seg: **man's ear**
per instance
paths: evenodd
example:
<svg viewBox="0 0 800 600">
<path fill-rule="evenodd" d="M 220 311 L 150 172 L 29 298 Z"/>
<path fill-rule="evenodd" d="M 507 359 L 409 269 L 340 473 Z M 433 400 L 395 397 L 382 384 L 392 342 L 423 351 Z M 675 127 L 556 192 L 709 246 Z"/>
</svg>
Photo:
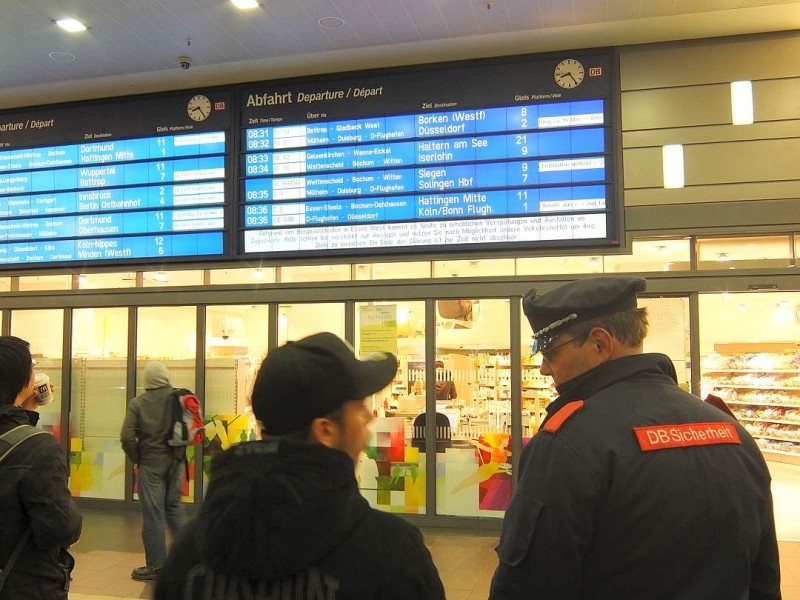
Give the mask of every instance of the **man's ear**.
<svg viewBox="0 0 800 600">
<path fill-rule="evenodd" d="M 607 360 L 611 357 L 614 352 L 615 346 L 615 341 L 612 335 L 606 330 L 600 327 L 595 327 L 590 332 L 588 338 L 588 343 L 592 344 L 599 356 Z"/>
<path fill-rule="evenodd" d="M 326 417 L 318 417 L 313 420 L 310 427 L 310 433 L 311 441 L 330 447 L 335 447 L 338 440 L 339 433 L 337 424 L 332 420 Z"/>
</svg>

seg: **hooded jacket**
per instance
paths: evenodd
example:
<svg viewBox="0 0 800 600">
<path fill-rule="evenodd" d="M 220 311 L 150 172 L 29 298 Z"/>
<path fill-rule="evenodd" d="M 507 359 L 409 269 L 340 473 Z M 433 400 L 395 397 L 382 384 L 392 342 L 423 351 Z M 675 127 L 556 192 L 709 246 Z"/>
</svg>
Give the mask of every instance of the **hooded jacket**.
<svg viewBox="0 0 800 600">
<path fill-rule="evenodd" d="M 176 544 L 159 576 L 155 598 L 162 600 L 186 599 L 219 600 L 247 599 L 274 600 L 439 600 L 445 597 L 442 584 L 419 530 L 399 517 L 372 509 L 358 490 L 352 460 L 346 453 L 320 445 L 277 439 L 239 444 L 217 456 L 213 464 L 211 482 L 201 511 Z"/>
<path fill-rule="evenodd" d="M 500 561 L 491 585 L 490 600 L 619 600 L 733 599 L 772 600 L 780 599 L 780 575 L 768 468 L 755 441 L 733 417 L 678 388 L 671 359 L 661 354 L 638 354 L 609 361 L 558 387 L 559 396 L 551 405 L 541 429 L 521 452 L 518 486 L 506 514 L 497 551 Z"/>
<path fill-rule="evenodd" d="M 155 361 L 147 364 L 143 373 L 145 392 L 132 400 L 128 405 L 120 436 L 122 447 L 125 453 L 133 463 L 165 472 L 180 455 L 181 449 L 177 450 L 166 443 L 167 435 L 173 424 L 172 408 L 169 401 L 174 389 L 171 385 L 164 364 Z"/>
<path fill-rule="evenodd" d="M 74 562 L 65 549 L 78 540 L 81 532 L 82 518 L 67 486 L 68 471 L 66 458 L 62 449 L 52 435 L 36 435 L 27 439 L 11 452 L 0 465 L 0 568 L 4 567 L 27 527 L 31 527 L 32 535 L 13 567 L 0 594 L 1 600 L 66 600 L 70 572 Z M 5 405 L 0 408 L 0 435 L 20 425 L 35 425 L 39 414 L 15 406 Z"/>
</svg>

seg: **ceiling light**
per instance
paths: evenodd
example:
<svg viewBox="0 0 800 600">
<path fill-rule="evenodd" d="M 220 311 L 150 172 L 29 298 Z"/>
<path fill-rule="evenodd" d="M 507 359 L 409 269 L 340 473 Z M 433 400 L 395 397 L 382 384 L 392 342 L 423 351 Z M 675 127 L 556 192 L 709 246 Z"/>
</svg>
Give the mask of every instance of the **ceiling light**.
<svg viewBox="0 0 800 600">
<path fill-rule="evenodd" d="M 716 260 L 719 262 L 727 262 L 731 260 L 728 254 L 726 253 L 719 253 Z"/>
<path fill-rule="evenodd" d="M 241 10 L 246 10 L 260 7 L 258 0 L 231 0 L 231 3 L 237 8 Z"/>
<path fill-rule="evenodd" d="M 258 279 L 262 279 L 264 278 L 264 274 L 263 270 L 259 268 L 255 270 L 253 274 L 253 278 Z"/>
<path fill-rule="evenodd" d="M 160 282 L 167 282 L 168 280 L 166 273 L 162 272 L 158 272 L 153 276 L 153 280 Z"/>
<path fill-rule="evenodd" d="M 731 87 L 732 125 L 741 125 L 750 124 L 754 123 L 752 85 L 752 81 L 733 81 Z"/>
<path fill-rule="evenodd" d="M 84 284 L 88 282 L 88 278 L 84 275 L 80 274 L 77 278 L 79 284 Z"/>
<path fill-rule="evenodd" d="M 56 20 L 55 22 L 58 26 L 67 31 L 72 33 L 84 31 L 88 28 L 84 24 L 77 20 L 72 18 L 66 18 L 64 19 Z"/>
<path fill-rule="evenodd" d="M 662 147 L 663 177 L 663 187 L 669 189 L 680 188 L 684 188 L 684 163 L 683 146 L 679 144 L 667 145 Z"/>
<path fill-rule="evenodd" d="M 323 28 L 330 29 L 334 29 L 342 27 L 345 25 L 345 21 L 338 17 L 323 17 L 318 20 L 318 25 Z"/>
<path fill-rule="evenodd" d="M 60 62 L 71 62 L 75 60 L 76 56 L 68 52 L 58 51 L 53 51 L 48 54 L 49 58 L 55 61 Z"/>
<path fill-rule="evenodd" d="M 654 249 L 656 249 L 656 253 L 660 256 L 666 256 L 668 253 L 668 247 L 665 245 L 659 245 Z"/>
<path fill-rule="evenodd" d="M 597 257 L 592 257 L 588 262 L 589 266 L 594 267 L 599 267 L 601 263 L 600 264 L 600 259 Z"/>
</svg>

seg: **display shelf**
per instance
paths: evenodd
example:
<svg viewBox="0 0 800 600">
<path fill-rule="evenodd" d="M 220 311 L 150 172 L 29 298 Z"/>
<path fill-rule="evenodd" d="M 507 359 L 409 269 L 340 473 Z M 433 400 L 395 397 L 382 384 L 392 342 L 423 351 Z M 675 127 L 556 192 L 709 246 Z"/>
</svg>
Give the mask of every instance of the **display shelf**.
<svg viewBox="0 0 800 600">
<path fill-rule="evenodd" d="M 703 395 L 710 393 L 720 396 L 732 409 L 735 415 L 756 440 L 765 455 L 800 457 L 800 367 L 800 353 L 794 344 L 771 346 L 767 352 L 762 345 L 741 343 L 715 346 L 715 353 L 704 358 L 701 364 Z"/>
<path fill-rule="evenodd" d="M 738 406 L 752 406 L 759 407 L 768 406 L 793 409 L 800 409 L 800 402 L 796 403 L 783 403 L 763 401 L 762 402 L 730 400 L 726 399 L 726 404 Z M 714 393 L 713 389 L 711 393 Z"/>
<path fill-rule="evenodd" d="M 776 420 L 766 419 L 755 417 L 745 417 L 737 414 L 737 418 L 741 421 L 753 422 L 766 423 L 779 424 L 796 425 L 800 425 L 800 423 L 791 421 L 781 420 Z M 797 440 L 800 441 L 800 439 Z"/>
</svg>

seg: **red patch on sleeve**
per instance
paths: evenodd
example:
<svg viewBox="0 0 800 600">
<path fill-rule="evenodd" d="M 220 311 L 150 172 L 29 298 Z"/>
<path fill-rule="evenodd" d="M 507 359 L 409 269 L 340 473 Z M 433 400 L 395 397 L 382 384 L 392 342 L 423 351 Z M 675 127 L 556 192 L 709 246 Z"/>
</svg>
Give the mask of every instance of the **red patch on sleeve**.
<svg viewBox="0 0 800 600">
<path fill-rule="evenodd" d="M 557 411 L 544 425 L 543 429 L 549 433 L 556 433 L 564 423 L 577 412 L 583 408 L 584 403 L 581 399 L 567 404 Z"/>
</svg>

